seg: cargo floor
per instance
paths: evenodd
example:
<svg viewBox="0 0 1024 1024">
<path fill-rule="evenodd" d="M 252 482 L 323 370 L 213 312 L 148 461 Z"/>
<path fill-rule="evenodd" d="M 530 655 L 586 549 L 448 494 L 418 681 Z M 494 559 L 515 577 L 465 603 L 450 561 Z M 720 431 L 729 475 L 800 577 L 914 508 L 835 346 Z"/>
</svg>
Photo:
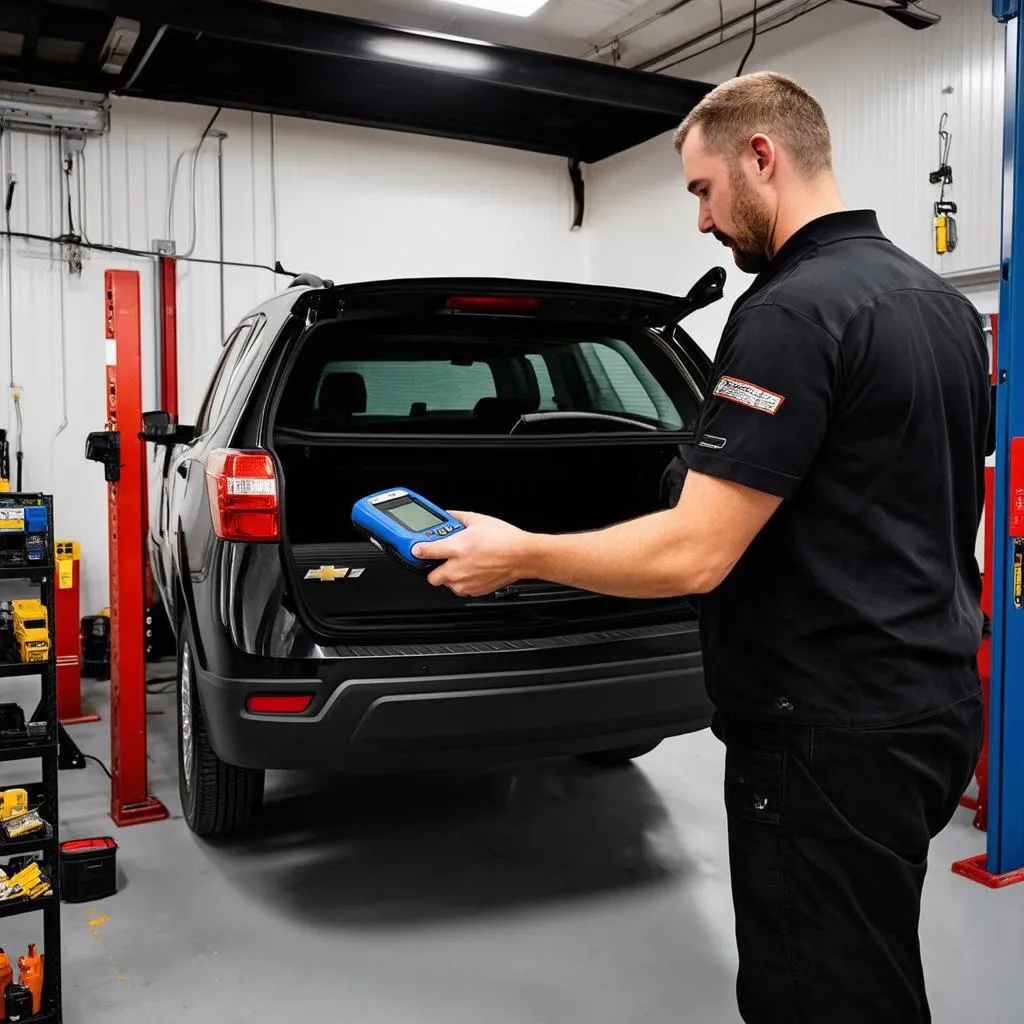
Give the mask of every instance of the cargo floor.
<svg viewBox="0 0 1024 1024">
<path fill-rule="evenodd" d="M 357 1021 L 363 1024 L 661 1024 L 734 1022 L 734 954 L 721 790 L 722 750 L 710 733 L 671 741 L 627 770 L 605 774 L 574 764 L 532 769 L 512 777 L 419 781 L 271 777 L 266 815 L 248 838 L 212 844 L 194 839 L 181 820 L 174 776 L 174 697 L 150 697 L 150 788 L 172 810 L 173 820 L 119 830 L 109 821 L 109 783 L 93 761 L 85 771 L 62 773 L 63 838 L 110 834 L 118 840 L 121 892 L 101 902 L 64 906 L 65 1019 L 74 1024 L 185 1022 Z M 994 893 L 950 874 L 950 861 L 981 851 L 984 841 L 963 810 L 933 848 L 922 935 L 936 1024 L 973 1020 L 1002 1024 L 1018 1019 L 1024 1000 L 1024 885 Z M 103 722 L 71 729 L 83 749 L 109 763 L 106 685 L 86 681 L 84 703 L 102 713 Z M 30 915 L 6 922 L 0 945 L 11 952 L 33 938 Z"/>
</svg>

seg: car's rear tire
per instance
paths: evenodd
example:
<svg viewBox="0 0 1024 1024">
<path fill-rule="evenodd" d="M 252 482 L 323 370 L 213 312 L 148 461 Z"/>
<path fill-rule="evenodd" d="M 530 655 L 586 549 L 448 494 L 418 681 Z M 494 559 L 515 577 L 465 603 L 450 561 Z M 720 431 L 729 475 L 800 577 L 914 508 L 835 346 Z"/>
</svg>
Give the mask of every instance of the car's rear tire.
<svg viewBox="0 0 1024 1024">
<path fill-rule="evenodd" d="M 195 657 L 188 621 L 182 624 L 179 637 L 177 700 L 179 793 L 185 820 L 192 831 L 201 836 L 226 835 L 247 823 L 262 806 L 265 772 L 229 765 L 218 757 L 209 742 L 196 685 Z"/>
<path fill-rule="evenodd" d="M 583 755 L 582 759 L 593 764 L 606 767 L 612 767 L 624 765 L 651 752 L 659 745 L 660 741 L 609 750 L 593 752 Z"/>
</svg>

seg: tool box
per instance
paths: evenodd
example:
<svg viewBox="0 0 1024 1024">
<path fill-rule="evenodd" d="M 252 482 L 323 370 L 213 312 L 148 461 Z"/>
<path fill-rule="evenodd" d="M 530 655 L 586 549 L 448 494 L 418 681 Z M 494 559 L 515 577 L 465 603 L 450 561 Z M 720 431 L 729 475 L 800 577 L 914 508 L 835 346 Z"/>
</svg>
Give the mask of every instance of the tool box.
<svg viewBox="0 0 1024 1024">
<path fill-rule="evenodd" d="M 96 837 L 63 842 L 60 849 L 62 897 L 66 902 L 74 903 L 98 900 L 117 893 L 116 842 L 110 837 Z"/>
<path fill-rule="evenodd" d="M 16 567 L 43 564 L 48 560 L 51 546 L 49 535 L 49 510 L 43 496 L 27 495 L 13 495 L 9 493 L 0 493 L 0 567 Z"/>
</svg>

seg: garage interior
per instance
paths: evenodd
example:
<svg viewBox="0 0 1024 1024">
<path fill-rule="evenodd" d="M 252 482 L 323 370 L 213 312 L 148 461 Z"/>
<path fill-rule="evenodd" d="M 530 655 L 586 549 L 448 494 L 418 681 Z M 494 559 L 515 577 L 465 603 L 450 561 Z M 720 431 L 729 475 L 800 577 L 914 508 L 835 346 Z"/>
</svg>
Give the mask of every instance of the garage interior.
<svg viewBox="0 0 1024 1024">
<path fill-rule="evenodd" d="M 820 100 L 831 123 L 837 176 L 850 209 L 873 208 L 889 238 L 962 291 L 986 320 L 1000 415 L 977 551 L 992 630 L 978 654 L 989 703 L 989 745 L 963 806 L 932 846 L 920 931 L 934 1021 L 1017 1022 L 1024 998 L 1024 806 L 1022 628 L 1014 621 L 1010 448 L 1024 404 L 1009 379 L 1024 271 L 1010 257 L 1021 203 L 1017 3 L 931 0 L 234 0 L 214 4 L 103 0 L 0 2 L 0 371 L 9 384 L 0 413 L 0 536 L 29 561 L 0 561 L 0 635 L 13 652 L 0 669 L 2 714 L 49 724 L 35 739 L 0 739 L 3 788 L 27 786 L 29 804 L 55 811 L 45 830 L 0 843 L 0 868 L 46 841 L 43 897 L 0 902 L 0 941 L 19 983 L 18 957 L 45 951 L 41 1007 L 21 1020 L 92 1022 L 351 1020 L 413 1024 L 736 1021 L 734 924 L 722 790 L 724 747 L 707 728 L 670 737 L 624 765 L 558 757 L 485 772 L 267 771 L 262 807 L 237 833 L 200 837 L 185 823 L 179 788 L 180 662 L 148 547 L 169 445 L 143 440 L 143 412 L 172 413 L 172 424 L 195 424 L 223 350 L 242 320 L 290 288 L 381 281 L 504 279 L 669 295 L 704 357 L 713 358 L 731 306 L 750 282 L 713 236 L 700 234 L 671 137 L 680 120 L 714 85 L 755 69 L 791 74 Z M 30 618 L 16 603 L 39 593 L 49 615 L 44 674 L 34 676 Z M 689 310 L 684 298 L 715 268 L 726 268 L 724 290 Z M 336 517 L 347 526 L 355 484 L 346 480 Z M 658 308 L 637 312 L 636 331 L 671 314 Z M 32 565 L 29 537 L 46 535 L 44 558 Z"/>
</svg>

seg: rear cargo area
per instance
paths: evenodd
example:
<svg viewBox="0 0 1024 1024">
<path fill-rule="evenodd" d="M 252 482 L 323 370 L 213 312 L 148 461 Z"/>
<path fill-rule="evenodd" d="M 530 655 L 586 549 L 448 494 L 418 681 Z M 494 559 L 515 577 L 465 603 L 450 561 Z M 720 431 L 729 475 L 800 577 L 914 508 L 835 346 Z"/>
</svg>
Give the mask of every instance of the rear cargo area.
<svg viewBox="0 0 1024 1024">
<path fill-rule="evenodd" d="M 411 573 L 362 539 L 352 527 L 349 512 L 354 501 L 368 493 L 391 486 L 411 487 L 447 508 L 495 515 L 531 531 L 566 532 L 590 530 L 666 507 L 681 464 L 677 444 L 566 444 L 405 446 L 314 445 L 279 441 L 276 450 L 283 469 L 284 532 L 293 584 L 310 616 L 328 635 L 401 635 L 407 638 L 489 636 L 537 636 L 580 628 L 612 628 L 690 616 L 685 602 L 625 601 L 529 580 L 500 595 L 466 600 Z"/>
<path fill-rule="evenodd" d="M 316 545 L 359 542 L 348 515 L 354 502 L 370 492 L 395 486 L 413 488 L 445 508 L 495 515 L 529 531 L 562 532 L 589 530 L 665 508 L 669 501 L 668 469 L 679 454 L 679 445 L 608 441 L 585 444 L 533 440 L 524 444 L 510 439 L 496 444 L 472 445 L 447 442 L 434 446 L 311 444 L 278 440 L 276 448 L 284 474 L 284 528 L 290 545 Z"/>
</svg>

